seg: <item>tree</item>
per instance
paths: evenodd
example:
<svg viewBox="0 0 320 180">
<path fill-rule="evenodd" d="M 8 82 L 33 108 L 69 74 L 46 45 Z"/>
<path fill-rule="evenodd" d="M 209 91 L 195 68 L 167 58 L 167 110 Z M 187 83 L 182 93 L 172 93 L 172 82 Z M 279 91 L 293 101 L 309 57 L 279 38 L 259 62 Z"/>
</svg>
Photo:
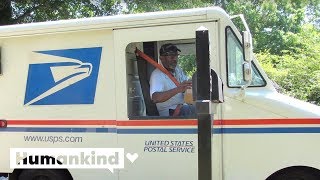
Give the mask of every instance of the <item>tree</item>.
<svg viewBox="0 0 320 180">
<path fill-rule="evenodd" d="M 320 66 L 319 62 L 320 56 L 320 31 L 316 29 L 310 24 L 302 26 L 302 32 L 295 34 L 289 33 L 284 36 L 285 41 L 288 41 L 292 43 L 292 47 L 296 47 L 294 52 L 290 51 L 284 53 L 284 55 L 277 55 L 271 54 L 267 51 L 263 52 L 257 54 L 258 59 L 260 60 L 264 69 L 269 76 L 280 85 L 282 92 L 297 98 L 314 103 L 320 105 Z M 299 46 L 295 46 L 295 44 L 299 44 Z"/>
<path fill-rule="evenodd" d="M 65 19 L 87 17 L 100 16 L 113 14 L 117 14 L 121 10 L 120 5 L 120 0 L 67 0 L 69 1 L 61 0 L 1 0 L 0 5 L 0 25 L 4 25 L 13 24 L 35 22 L 47 21 Z"/>
<path fill-rule="evenodd" d="M 127 5 L 128 5 L 128 10 L 130 10 L 126 13 L 134 13 L 149 12 L 160 11 L 169 10 L 184 9 L 189 8 L 202 7 L 211 6 L 212 4 L 212 0 L 147 0 L 149 1 L 141 0 L 124 0 Z"/>
<path fill-rule="evenodd" d="M 261 63 L 269 77 L 279 85 L 282 92 L 291 96 L 320 105 L 320 65 L 318 61 L 320 57 L 320 34 L 319 30 L 309 24 L 319 18 L 320 3 L 318 0 L 310 1 L 301 0 L 299 1 L 284 0 L 264 1 L 249 1 L 240 0 L 236 1 L 228 1 L 226 8 L 228 12 L 233 14 L 244 13 L 253 34 L 255 51 L 257 58 Z"/>
<path fill-rule="evenodd" d="M 320 16 L 317 16 L 320 9 L 320 0 L 307 1 L 309 0 L 268 0 L 264 1 L 254 0 L 249 1 L 245 0 L 234 0 L 227 3 L 226 10 L 231 14 L 237 14 L 241 13 L 245 15 L 252 32 L 254 38 L 255 48 L 255 52 L 265 51 L 267 49 L 272 54 L 282 54 L 284 50 L 290 49 L 282 37 L 288 32 L 293 33 L 297 33 L 301 32 L 301 27 L 306 21 L 311 21 Z M 305 19 L 307 14 L 309 19 Z"/>
</svg>

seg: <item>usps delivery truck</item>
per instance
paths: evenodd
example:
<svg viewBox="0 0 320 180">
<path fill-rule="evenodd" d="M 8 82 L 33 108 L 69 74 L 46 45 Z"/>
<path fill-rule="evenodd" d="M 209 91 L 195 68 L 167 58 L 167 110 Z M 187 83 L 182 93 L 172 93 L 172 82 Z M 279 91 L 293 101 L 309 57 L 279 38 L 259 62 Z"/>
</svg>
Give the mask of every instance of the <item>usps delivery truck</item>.
<svg viewBox="0 0 320 180">
<path fill-rule="evenodd" d="M 159 116 L 154 103 L 150 100 L 149 87 L 149 77 L 155 67 L 136 54 L 138 49 L 157 62 L 161 45 L 171 42 L 181 50 L 179 63 L 191 58 L 198 64 L 197 43 L 196 33 L 199 28 L 208 31 L 210 69 L 221 79 L 221 83 L 212 83 L 212 85 L 224 85 L 215 94 L 218 98 L 209 102 L 209 112 L 212 116 L 212 143 L 211 166 L 212 180 L 289 180 L 293 179 L 320 180 L 320 107 L 277 93 L 272 83 L 252 54 L 252 41 L 249 29 L 244 21 L 245 29 L 240 31 L 231 20 L 234 18 L 218 7 L 205 8 L 79 19 L 4 26 L 0 27 L 1 66 L 0 87 L 0 148 L 0 173 L 11 180 L 85 180 L 89 179 L 102 180 L 198 180 L 198 131 L 197 118 L 165 117 Z M 120 155 L 114 153 L 111 159 L 101 161 L 107 168 L 95 168 L 93 160 L 84 159 L 81 165 L 89 165 L 83 168 L 48 168 L 45 163 L 56 162 L 61 166 L 68 162 L 63 159 L 55 159 L 48 149 L 58 150 L 61 154 L 65 153 L 62 148 L 78 150 L 91 148 L 92 150 L 119 148 Z M 47 148 L 47 156 L 37 161 L 31 158 Z M 32 150 L 35 154 L 19 153 L 16 149 Z M 35 168 L 40 162 L 43 166 Z M 18 165 L 30 165 L 23 168 Z M 95 157 L 93 152 L 90 157 Z"/>
</svg>

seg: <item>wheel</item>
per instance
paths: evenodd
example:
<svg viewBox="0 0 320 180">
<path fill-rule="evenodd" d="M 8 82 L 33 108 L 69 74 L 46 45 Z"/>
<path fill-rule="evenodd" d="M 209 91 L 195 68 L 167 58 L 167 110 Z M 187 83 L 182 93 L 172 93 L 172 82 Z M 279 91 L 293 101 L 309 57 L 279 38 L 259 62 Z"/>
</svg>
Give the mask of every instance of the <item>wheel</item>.
<svg viewBox="0 0 320 180">
<path fill-rule="evenodd" d="M 18 180 L 70 180 L 72 179 L 70 175 L 66 170 L 60 169 L 25 169 L 27 170 L 23 170 L 20 174 Z"/>
<path fill-rule="evenodd" d="M 289 169 L 285 171 L 280 172 L 273 175 L 269 178 L 266 180 L 318 180 L 320 179 L 320 175 L 319 172 L 310 169 L 304 168 L 292 168 L 294 169 Z"/>
</svg>

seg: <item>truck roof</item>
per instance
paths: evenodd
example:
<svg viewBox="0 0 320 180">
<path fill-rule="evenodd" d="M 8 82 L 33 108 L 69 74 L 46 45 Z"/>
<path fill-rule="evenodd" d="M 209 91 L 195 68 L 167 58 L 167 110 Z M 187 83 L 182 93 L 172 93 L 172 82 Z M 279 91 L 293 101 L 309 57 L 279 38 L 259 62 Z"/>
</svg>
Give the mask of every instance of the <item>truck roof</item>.
<svg viewBox="0 0 320 180">
<path fill-rule="evenodd" d="M 43 22 L 0 26 L 0 38 L 6 38 L 14 36 L 24 36 L 40 34 L 63 32 L 76 31 L 105 29 L 117 29 L 135 27 L 151 26 L 156 25 L 176 24 L 188 22 L 203 21 L 210 21 L 225 18 L 229 19 L 228 15 L 222 8 L 218 7 L 209 7 L 205 8 L 199 8 L 179 10 L 166 11 L 143 13 L 137 14 L 119 15 L 98 17 L 64 20 Z"/>
</svg>

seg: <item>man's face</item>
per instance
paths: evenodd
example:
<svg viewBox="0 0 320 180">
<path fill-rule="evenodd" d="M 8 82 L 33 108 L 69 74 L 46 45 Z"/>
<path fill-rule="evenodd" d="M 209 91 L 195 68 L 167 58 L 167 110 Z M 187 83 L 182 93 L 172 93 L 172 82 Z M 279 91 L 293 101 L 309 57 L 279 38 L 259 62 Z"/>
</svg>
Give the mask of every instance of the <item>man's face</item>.
<svg viewBox="0 0 320 180">
<path fill-rule="evenodd" d="M 160 59 L 163 65 L 166 69 L 170 71 L 174 71 L 176 66 L 177 66 L 178 54 L 174 54 L 176 55 L 172 55 L 160 56 Z"/>
</svg>

